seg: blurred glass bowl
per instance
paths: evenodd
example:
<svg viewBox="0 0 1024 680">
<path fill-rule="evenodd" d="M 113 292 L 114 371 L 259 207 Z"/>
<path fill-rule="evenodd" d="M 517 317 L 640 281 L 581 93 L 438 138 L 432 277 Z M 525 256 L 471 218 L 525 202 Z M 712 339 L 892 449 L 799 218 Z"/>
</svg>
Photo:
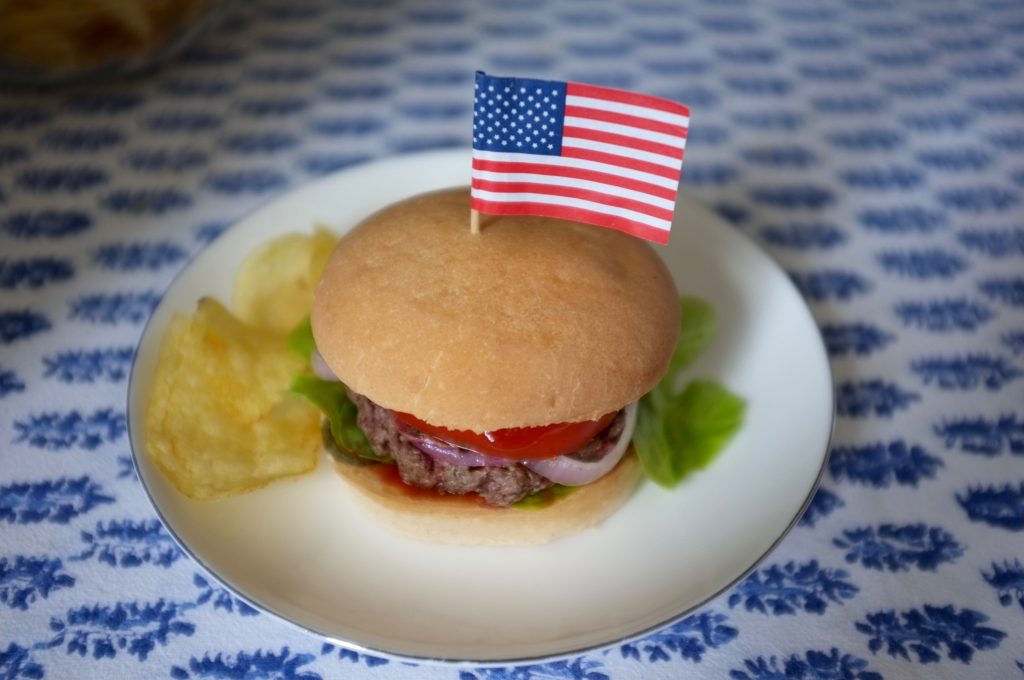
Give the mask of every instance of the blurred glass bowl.
<svg viewBox="0 0 1024 680">
<path fill-rule="evenodd" d="M 132 74 L 155 65 L 189 45 L 218 19 L 227 3 L 216 0 L 0 0 L 0 83 L 8 85 L 52 85 L 89 79 Z"/>
</svg>

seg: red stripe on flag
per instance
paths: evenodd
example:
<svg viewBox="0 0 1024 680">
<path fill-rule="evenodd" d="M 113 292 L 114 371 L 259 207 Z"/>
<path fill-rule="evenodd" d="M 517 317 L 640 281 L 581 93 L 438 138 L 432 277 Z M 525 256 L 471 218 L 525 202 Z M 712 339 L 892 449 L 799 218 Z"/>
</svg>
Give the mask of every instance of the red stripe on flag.
<svg viewBox="0 0 1024 680">
<path fill-rule="evenodd" d="M 566 91 L 567 95 L 593 98 L 649 108 L 675 114 L 690 117 L 689 108 L 679 103 L 657 97 L 615 89 L 577 83 L 569 82 Z"/>
<path fill-rule="evenodd" d="M 486 160 L 474 158 L 471 166 L 477 170 L 506 174 L 519 174 L 523 173 L 572 178 L 602 183 L 636 191 L 667 200 L 675 201 L 677 193 L 676 188 L 670 188 L 619 175 L 580 168 L 569 165 L 560 165 Z"/>
<path fill-rule="evenodd" d="M 682 158 L 682 148 L 625 135 L 574 126 L 565 126 L 563 130 L 563 139 L 569 137 L 594 141 L 630 148 L 673 158 Z"/>
<path fill-rule="evenodd" d="M 686 138 L 689 129 L 686 127 L 647 118 L 604 110 L 566 104 L 564 116 L 569 117 L 577 117 L 639 128 L 654 132 Z"/>
<path fill-rule="evenodd" d="M 660 176 L 678 182 L 681 176 L 681 168 L 673 168 L 625 156 L 587 149 L 563 146 L 561 156 L 565 158 L 574 158 L 614 165 Z"/>
<path fill-rule="evenodd" d="M 657 207 L 644 202 L 598 191 L 542 183 L 522 182 L 497 182 L 473 178 L 471 184 L 473 188 L 500 194 L 528 193 L 567 197 L 617 207 L 668 221 L 672 219 L 673 211 Z"/>
<path fill-rule="evenodd" d="M 518 202 L 514 203 L 492 202 L 473 197 L 471 201 L 471 207 L 481 213 L 500 215 L 535 215 L 580 222 L 608 228 L 664 245 L 669 242 L 669 231 L 656 228 L 618 216 L 577 208 L 541 203 Z"/>
</svg>

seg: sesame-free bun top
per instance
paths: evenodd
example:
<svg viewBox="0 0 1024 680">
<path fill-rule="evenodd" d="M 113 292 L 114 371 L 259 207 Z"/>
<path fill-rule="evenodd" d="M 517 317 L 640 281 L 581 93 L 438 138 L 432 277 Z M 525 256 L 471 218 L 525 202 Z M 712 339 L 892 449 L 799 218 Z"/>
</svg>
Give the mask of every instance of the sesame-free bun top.
<svg viewBox="0 0 1024 680">
<path fill-rule="evenodd" d="M 504 428 L 590 420 L 619 409 L 649 391 L 664 374 L 676 341 L 680 323 L 677 293 L 665 265 L 647 243 L 614 230 L 542 217 L 481 215 L 480 233 L 470 234 L 468 187 L 417 195 L 373 214 L 341 239 L 329 260 L 313 301 L 312 326 L 317 347 L 331 369 L 349 388 L 390 409 L 411 413 L 433 425 L 481 432 Z"/>
</svg>

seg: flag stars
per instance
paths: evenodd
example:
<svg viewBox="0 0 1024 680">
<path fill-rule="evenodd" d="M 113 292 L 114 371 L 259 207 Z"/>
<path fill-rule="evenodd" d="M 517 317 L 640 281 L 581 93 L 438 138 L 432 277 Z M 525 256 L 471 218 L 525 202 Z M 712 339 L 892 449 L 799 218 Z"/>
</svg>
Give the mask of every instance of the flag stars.
<svg viewBox="0 0 1024 680">
<path fill-rule="evenodd" d="M 562 103 L 561 87 L 555 88 L 551 84 L 529 80 L 518 81 L 484 77 L 475 87 L 473 140 L 475 148 L 521 153 L 558 154 L 562 123 L 560 107 Z"/>
</svg>

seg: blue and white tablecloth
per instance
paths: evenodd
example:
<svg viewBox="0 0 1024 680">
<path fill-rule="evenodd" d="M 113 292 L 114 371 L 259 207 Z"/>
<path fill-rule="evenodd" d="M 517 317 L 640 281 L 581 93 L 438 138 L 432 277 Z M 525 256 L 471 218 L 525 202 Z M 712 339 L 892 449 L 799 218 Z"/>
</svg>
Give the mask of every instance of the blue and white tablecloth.
<svg viewBox="0 0 1024 680">
<path fill-rule="evenodd" d="M 1024 678 L 1024 3 L 1019 0 L 936 1 L 566 0 L 271 2 L 239 3 L 212 34 L 157 72 L 121 81 L 44 91 L 0 91 L 0 678 L 448 678 L 463 680 L 663 677 L 754 679 Z M 694 109 L 683 179 L 690 195 L 711 205 L 779 260 L 809 301 L 833 359 L 838 411 L 833 448 L 821 488 L 798 526 L 751 576 L 691 616 L 641 640 L 562 662 L 516 668 L 420 667 L 332 647 L 238 601 L 202 574 L 164 532 L 133 472 L 125 428 L 126 375 L 144 322 L 170 281 L 190 257 L 254 205 L 317 176 L 383 155 L 468 143 L 474 70 L 619 86 L 677 99 Z"/>
</svg>

